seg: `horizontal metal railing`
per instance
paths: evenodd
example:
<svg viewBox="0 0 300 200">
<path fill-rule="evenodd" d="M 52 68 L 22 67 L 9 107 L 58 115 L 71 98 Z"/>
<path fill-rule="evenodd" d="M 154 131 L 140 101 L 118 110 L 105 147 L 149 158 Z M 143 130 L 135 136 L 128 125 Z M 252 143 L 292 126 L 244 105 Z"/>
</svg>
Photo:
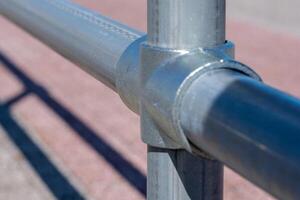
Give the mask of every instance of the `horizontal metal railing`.
<svg viewBox="0 0 300 200">
<path fill-rule="evenodd" d="M 297 199 L 300 195 L 299 183 L 300 179 L 300 104 L 299 100 L 234 70 L 219 69 L 214 73 L 208 73 L 193 81 L 183 94 L 181 103 L 176 110 L 179 114 L 178 122 L 188 141 L 192 147 L 206 152 L 218 160 L 224 163 L 251 181 L 275 196 L 282 199 Z M 119 65 L 125 65 L 134 69 L 134 73 L 130 73 L 129 81 L 137 88 L 141 81 L 137 76 L 139 65 L 139 51 L 129 52 L 130 56 L 122 63 L 122 57 L 130 45 L 138 44 L 144 34 L 140 32 L 64 0 L 0 0 L 0 13 L 68 59 L 78 65 L 93 76 L 114 90 L 118 91 L 117 83 L 124 74 L 120 74 Z M 140 91 L 134 91 L 127 98 L 134 99 L 131 109 L 139 113 Z M 164 116 L 154 109 L 150 109 L 156 120 L 163 119 Z M 161 88 L 157 88 L 153 93 L 164 98 L 168 98 L 167 93 L 160 92 Z M 156 37 L 150 37 L 153 44 L 158 41 Z M 169 125 L 162 124 L 163 129 Z"/>
<path fill-rule="evenodd" d="M 115 90 L 115 70 L 116 64 L 122 54 L 129 44 L 144 34 L 110 19 L 80 7 L 65 0 L 30 0 L 22 1 L 16 0 L 6 1 L 0 1 L 0 13 L 5 16 L 62 55 L 71 61 L 77 64 L 89 73 L 110 87 Z"/>
<path fill-rule="evenodd" d="M 191 141 L 197 146 L 210 153 L 218 159 L 238 172 L 243 176 L 277 197 L 281 199 L 296 199 L 299 197 L 300 163 L 300 150 L 299 146 L 300 138 L 300 101 L 297 99 L 247 77 L 242 78 L 237 74 L 230 73 L 219 73 L 212 77 L 202 77 L 207 85 L 204 86 L 201 81 L 197 81 L 189 88 L 182 105 L 182 126 Z M 218 80 L 223 80 L 220 84 Z"/>
</svg>

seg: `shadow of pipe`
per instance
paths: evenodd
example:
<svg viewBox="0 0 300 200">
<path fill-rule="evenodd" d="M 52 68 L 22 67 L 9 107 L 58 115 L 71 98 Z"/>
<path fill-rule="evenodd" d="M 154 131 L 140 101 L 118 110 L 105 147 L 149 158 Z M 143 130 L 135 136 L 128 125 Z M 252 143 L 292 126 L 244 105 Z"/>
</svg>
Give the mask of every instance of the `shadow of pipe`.
<svg viewBox="0 0 300 200">
<path fill-rule="evenodd" d="M 0 104 L 0 124 L 3 128 L 9 137 L 13 142 L 20 150 L 23 154 L 32 167 L 40 177 L 47 186 L 52 193 L 57 199 L 68 200 L 84 200 L 83 196 L 77 191 L 67 179 L 55 166 L 47 157 L 44 153 L 25 131 L 13 118 L 9 110 L 9 107 Z"/>
<path fill-rule="evenodd" d="M 7 102 L 6 102 L 5 106 L 11 106 L 15 103 L 20 100 L 25 96 L 30 93 L 34 94 L 48 106 L 52 110 L 77 134 L 98 153 L 101 157 L 105 158 L 108 163 L 126 180 L 140 193 L 144 196 L 146 196 L 146 179 L 145 175 L 141 172 L 134 166 L 128 161 L 118 152 L 101 138 L 95 131 L 90 128 L 85 124 L 76 116 L 49 94 L 46 89 L 36 83 L 28 76 L 8 58 L 4 54 L 0 52 L 0 62 L 2 62 L 4 67 L 8 70 L 22 83 L 26 90 L 21 94 Z"/>
</svg>

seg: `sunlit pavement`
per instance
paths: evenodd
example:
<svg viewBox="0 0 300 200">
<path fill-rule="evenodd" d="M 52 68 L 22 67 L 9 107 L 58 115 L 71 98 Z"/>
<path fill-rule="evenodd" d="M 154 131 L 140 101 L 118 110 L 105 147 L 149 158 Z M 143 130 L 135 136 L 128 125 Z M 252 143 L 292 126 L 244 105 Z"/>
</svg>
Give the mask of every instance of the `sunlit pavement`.
<svg viewBox="0 0 300 200">
<path fill-rule="evenodd" d="M 146 146 L 140 141 L 138 117 L 127 109 L 116 95 L 100 83 L 60 56 L 3 18 L 0 18 L 0 147 L 0 199 L 16 200 L 31 199 L 118 199 L 127 200 L 144 199 L 145 194 L 146 158 Z M 232 21 L 228 22 L 228 38 L 236 43 L 236 55 L 239 60 L 251 66 L 260 73 L 266 83 L 300 97 L 300 77 L 299 62 L 300 38 L 296 38 L 261 27 L 254 24 Z M 77 0 L 81 3 L 138 29 L 145 30 L 146 13 L 145 1 L 137 0 L 128 1 L 120 0 L 99 0 L 95 1 Z M 231 200 L 235 199 L 246 200 L 273 199 L 266 194 L 228 169 L 225 169 L 225 200 Z"/>
</svg>

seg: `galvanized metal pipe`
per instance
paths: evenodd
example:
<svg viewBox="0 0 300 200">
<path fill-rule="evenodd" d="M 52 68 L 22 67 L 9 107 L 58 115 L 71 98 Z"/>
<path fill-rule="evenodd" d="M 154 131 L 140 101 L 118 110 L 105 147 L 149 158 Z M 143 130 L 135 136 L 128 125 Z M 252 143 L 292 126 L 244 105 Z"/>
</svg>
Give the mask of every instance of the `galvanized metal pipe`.
<svg viewBox="0 0 300 200">
<path fill-rule="evenodd" d="M 223 166 L 218 161 L 205 159 L 191 154 L 183 150 L 174 150 L 151 147 L 148 147 L 148 174 L 147 195 L 147 199 L 152 200 L 172 200 L 176 199 L 181 200 L 220 200 L 223 196 L 223 185 L 219 183 L 223 183 Z"/>
<path fill-rule="evenodd" d="M 188 88 L 181 107 L 181 124 L 191 143 L 209 153 L 254 183 L 280 199 L 292 200 L 299 199 L 300 191 L 300 101 L 297 99 L 236 72 L 225 70 L 204 74 Z"/>
<path fill-rule="evenodd" d="M 59 53 L 71 61 L 76 63 L 82 68 L 89 73 L 106 84 L 106 85 L 115 90 L 116 69 L 116 64 L 122 54 L 129 44 L 144 34 L 105 17 L 82 8 L 66 0 L 4 0 L 0 0 L 0 14 L 4 15 L 9 19 L 20 26 L 27 31 Z"/>
<path fill-rule="evenodd" d="M 219 45 L 225 43 L 225 0 L 161 0 L 148 0 L 148 28 L 147 43 L 150 47 L 159 48 L 158 51 L 181 50 L 187 50 L 198 48 L 210 47 Z M 200 156 L 196 157 L 184 150 L 175 150 L 150 146 L 148 148 L 148 164 L 147 197 L 148 200 L 171 200 L 175 199 L 186 200 L 191 200 L 195 199 L 204 200 L 219 200 L 223 199 L 223 167 L 220 162 L 211 160 Z M 152 131 L 146 119 L 141 121 L 146 124 L 142 126 L 142 130 Z M 149 66 L 145 66 L 145 74 L 150 71 Z M 170 57 L 174 56 L 170 53 Z"/>
<path fill-rule="evenodd" d="M 225 0 L 148 0 L 148 45 L 157 46 L 165 48 L 178 49 L 191 49 L 201 47 L 211 47 L 217 44 L 222 44 L 225 40 Z"/>
</svg>

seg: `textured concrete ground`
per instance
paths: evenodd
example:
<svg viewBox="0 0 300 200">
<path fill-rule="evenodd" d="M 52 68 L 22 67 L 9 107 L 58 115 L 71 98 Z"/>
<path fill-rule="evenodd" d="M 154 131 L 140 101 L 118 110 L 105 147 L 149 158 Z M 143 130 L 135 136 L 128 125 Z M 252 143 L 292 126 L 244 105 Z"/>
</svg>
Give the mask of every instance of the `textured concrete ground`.
<svg viewBox="0 0 300 200">
<path fill-rule="evenodd" d="M 140 142 L 139 133 L 138 118 L 125 107 L 117 96 L 100 83 L 15 26 L 4 19 L 0 17 L 0 147 L 0 199 L 56 199 L 122 199 L 126 200 L 143 199 L 145 194 L 146 152 L 145 145 Z M 228 24 L 228 38 L 237 44 L 237 58 L 254 67 L 264 78 L 265 82 L 300 97 L 300 71 L 298 67 L 299 59 L 300 39 L 249 23 L 243 23 L 231 20 Z M 83 0 L 77 0 L 80 4 L 87 6 L 113 18 L 128 24 L 141 30 L 145 30 L 145 0 L 99 0 L 95 1 Z M 272 198 L 230 170 L 225 168 L 225 199 L 229 200 L 236 199 L 247 200 Z"/>
<path fill-rule="evenodd" d="M 53 199 L 53 195 L 51 193 L 47 192 L 47 188 L 43 186 L 41 180 L 36 176 L 28 163 L 20 151 L 14 146 L 5 132 L 1 128 L 0 133 L 0 142 L 1 150 L 0 159 L 1 163 L 0 168 L 0 175 L 1 179 L 0 188 L 0 199 L 24 199 L 25 196 L 27 199 L 36 200 L 44 199 L 47 200 Z"/>
<path fill-rule="evenodd" d="M 300 35 L 300 28 L 299 24 L 300 16 L 299 10 L 300 2 L 297 0 L 284 0 L 286 1 L 278 0 L 253 0 L 249 1 L 233 0 L 227 0 L 228 10 L 228 17 L 231 19 L 237 19 L 237 17 L 240 21 L 251 22 L 255 22 L 255 23 L 265 27 L 270 28 L 279 32 L 289 32 L 289 34 L 299 37 Z"/>
</svg>

